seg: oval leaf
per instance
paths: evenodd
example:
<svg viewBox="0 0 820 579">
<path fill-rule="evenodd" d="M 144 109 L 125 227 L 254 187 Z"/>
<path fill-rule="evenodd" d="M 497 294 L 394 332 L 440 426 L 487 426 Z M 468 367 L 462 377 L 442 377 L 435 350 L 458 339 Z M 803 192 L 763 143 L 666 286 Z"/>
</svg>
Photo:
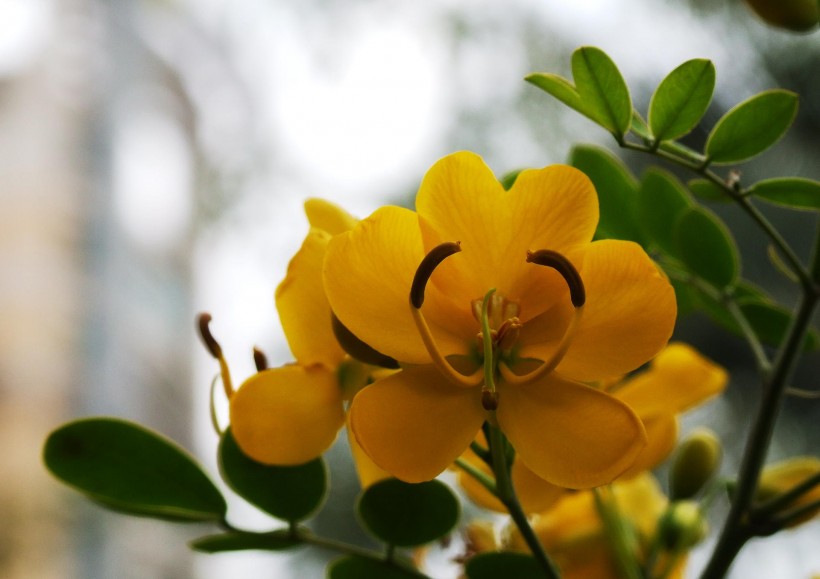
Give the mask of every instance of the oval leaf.
<svg viewBox="0 0 820 579">
<path fill-rule="evenodd" d="M 414 484 L 404 482 L 397 479 L 386 479 L 367 488 L 362 494 L 358 503 L 358 512 L 366 528 L 379 539 L 389 544 L 404 547 L 417 546 L 436 540 L 451 531 L 458 521 L 460 508 L 459 503 L 452 491 L 444 484 L 436 480 Z"/>
<path fill-rule="evenodd" d="M 220 469 L 224 480 L 232 489 L 252 504 L 277 518 L 292 522 L 305 519 L 317 510 L 325 500 L 327 492 L 327 470 L 323 460 L 319 458 L 302 465 L 292 466 L 276 466 L 259 463 L 247 457 L 239 448 L 229 428 L 223 435 L 219 450 L 219 459 Z"/>
<path fill-rule="evenodd" d="M 757 182 L 749 189 L 749 193 L 757 197 L 776 204 L 793 208 L 815 210 L 820 209 L 820 182 L 809 179 L 796 178 L 781 178 L 769 179 Z"/>
<path fill-rule="evenodd" d="M 739 303 L 740 307 L 761 342 L 773 346 L 779 346 L 786 336 L 793 314 L 788 310 L 777 304 L 755 300 Z M 803 347 L 807 350 L 816 350 L 820 342 L 820 338 L 815 330 L 810 330 L 806 335 Z"/>
<path fill-rule="evenodd" d="M 750 98 L 731 109 L 720 119 L 708 137 L 705 148 L 706 155 L 712 163 L 736 163 L 753 157 L 770 147 L 783 136 L 792 123 L 797 112 L 798 98 L 796 94 L 787 90 L 777 89 L 763 92 Z"/>
<path fill-rule="evenodd" d="M 674 227 L 675 254 L 691 272 L 719 288 L 723 288 L 734 284 L 738 280 L 740 265 L 736 245 L 728 229 L 716 216 L 704 209 L 697 207 L 691 207 L 681 214 Z"/>
<path fill-rule="evenodd" d="M 328 569 L 328 579 L 416 579 L 425 578 L 427 576 L 408 568 L 404 568 L 397 565 L 356 556 L 350 556 L 335 561 Z"/>
<path fill-rule="evenodd" d="M 672 234 L 674 225 L 683 212 L 694 204 L 689 194 L 672 174 L 661 169 L 652 167 L 645 172 L 641 181 L 639 192 L 638 217 L 648 238 L 666 253 L 675 256 L 676 248 Z"/>
<path fill-rule="evenodd" d="M 534 73 L 525 77 L 526 81 L 543 90 L 563 103 L 577 111 L 585 114 L 582 109 L 580 97 L 577 91 L 570 81 L 560 76 L 550 73 Z"/>
<path fill-rule="evenodd" d="M 55 430 L 46 441 L 43 454 L 45 464 L 52 474 L 65 483 L 105 506 L 117 511 L 163 519 L 189 521 L 222 520 L 227 508 L 224 498 L 213 483 L 189 455 L 173 442 L 137 424 L 115 418 L 90 418 L 71 422 Z"/>
<path fill-rule="evenodd" d="M 593 146 L 576 146 L 570 153 L 569 164 L 579 169 L 589 177 L 596 189 L 598 195 L 600 216 L 596 237 L 631 240 L 644 244 L 642 229 L 638 222 L 638 182 L 621 160 L 605 149 Z"/>
<path fill-rule="evenodd" d="M 715 83 L 715 67 L 711 61 L 704 59 L 694 59 L 684 63 L 671 72 L 660 84 L 651 98 L 649 109 L 649 126 L 656 140 L 669 140 L 678 138 L 690 132 L 698 123 L 705 113 L 711 101 Z"/>
<path fill-rule="evenodd" d="M 282 551 L 302 545 L 302 541 L 293 537 L 287 529 L 283 529 L 267 533 L 233 532 L 204 536 L 190 542 L 189 546 L 196 551 L 206 553 L 216 553 L 233 551 L 248 550 Z"/>
<path fill-rule="evenodd" d="M 731 197 L 718 185 L 707 179 L 693 179 L 688 182 L 687 185 L 692 193 L 699 198 L 710 201 L 727 202 L 731 200 Z"/>
<path fill-rule="evenodd" d="M 618 68 L 605 52 L 595 47 L 581 47 L 573 53 L 571 61 L 574 82 L 581 101 L 581 106 L 585 114 L 615 135 L 619 139 L 629 130 L 633 113 L 631 99 L 627 86 Z"/>
<path fill-rule="evenodd" d="M 497 579 L 501 577 L 505 579 L 543 579 L 544 573 L 537 561 L 531 556 L 519 553 L 503 552 L 491 552 L 476 555 L 468 561 L 465 568 L 468 579 Z"/>
</svg>

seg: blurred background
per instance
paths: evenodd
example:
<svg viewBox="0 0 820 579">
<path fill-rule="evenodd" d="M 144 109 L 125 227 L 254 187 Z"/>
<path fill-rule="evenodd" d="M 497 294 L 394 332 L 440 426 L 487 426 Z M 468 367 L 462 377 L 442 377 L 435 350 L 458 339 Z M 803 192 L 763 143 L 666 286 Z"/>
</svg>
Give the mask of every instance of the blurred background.
<svg viewBox="0 0 820 579">
<path fill-rule="evenodd" d="M 194 314 L 207 309 L 238 381 L 253 371 L 251 347 L 261 346 L 274 366 L 290 360 L 273 304 L 273 292 L 308 228 L 301 207 L 306 197 L 325 197 L 361 218 L 386 202 L 409 205 L 424 171 L 443 155 L 462 148 L 477 151 L 499 175 L 516 168 L 563 162 L 575 143 L 615 144 L 602 129 L 522 81 L 529 71 L 550 71 L 568 76 L 571 51 L 584 43 L 602 47 L 621 68 L 641 112 L 663 76 L 689 57 L 713 59 L 718 71 L 717 93 L 704 124 L 708 129 L 727 108 L 760 90 L 783 86 L 801 94 L 801 113 L 786 139 L 742 170 L 744 180 L 790 175 L 820 179 L 820 36 L 780 32 L 759 21 L 739 0 L 505 0 L 380 0 L 0 0 L 0 441 L 0 578 L 161 578 L 280 577 L 284 566 L 301 566 L 304 577 L 322 576 L 323 555 L 312 549 L 285 556 L 269 554 L 193 555 L 185 542 L 211 530 L 130 518 L 100 510 L 49 478 L 39 459 L 47 433 L 64 421 L 87 415 L 114 415 L 141 422 L 181 442 L 214 474 L 216 438 L 208 425 L 208 387 L 217 367 L 196 340 Z M 706 421 L 721 434 L 729 452 L 725 472 L 732 472 L 759 387 L 745 343 L 696 315 L 680 320 L 678 334 L 733 371 L 728 395 L 685 419 L 684 430 Z M 744 549 L 731 577 L 808 577 L 820 571 L 820 526 L 817 522 Z M 768 262 L 763 236 L 730 206 L 715 208 L 733 227 L 746 259 L 743 273 L 791 307 L 797 292 Z M 781 419 L 771 459 L 818 452 L 820 401 L 790 400 Z M 350 507 L 358 485 L 348 467 L 335 464 L 331 502 L 315 524 L 330 535 L 361 538 Z M 806 255 L 815 226 L 814 215 L 765 208 L 768 215 Z M 808 355 L 799 369 L 796 385 L 817 389 L 818 355 Z M 231 519 L 261 530 L 274 522 L 232 503 Z M 639 175 L 651 159 L 619 153 Z M 708 545 L 693 556 L 692 577 L 702 564 Z M 692 145 L 704 142 L 704 131 L 689 136 Z"/>
</svg>

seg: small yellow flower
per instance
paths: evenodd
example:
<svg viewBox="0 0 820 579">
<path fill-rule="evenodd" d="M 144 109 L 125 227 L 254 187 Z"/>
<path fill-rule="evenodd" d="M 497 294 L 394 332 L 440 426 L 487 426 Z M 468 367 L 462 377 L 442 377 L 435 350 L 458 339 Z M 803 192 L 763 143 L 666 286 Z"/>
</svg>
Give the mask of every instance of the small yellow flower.
<svg viewBox="0 0 820 579">
<path fill-rule="evenodd" d="M 350 424 L 359 443 L 379 466 L 402 480 L 416 482 L 434 478 L 465 450 L 485 419 L 498 424 L 515 448 L 519 459 L 541 478 L 563 487 L 582 488 L 608 483 L 629 467 L 645 444 L 644 426 L 627 404 L 584 383 L 631 371 L 653 357 L 669 340 L 676 314 L 674 291 L 642 249 L 632 242 L 611 240 L 591 242 L 598 220 L 597 196 L 589 179 L 572 167 L 556 166 L 522 172 L 508 192 L 476 154 L 462 152 L 443 158 L 425 175 L 416 200 L 417 212 L 385 206 L 346 233 L 334 237 L 329 243 L 324 272 L 325 288 L 335 316 L 362 341 L 403 364 L 401 371 L 368 387 L 353 400 Z M 488 307 L 497 389 L 484 382 L 481 369 L 485 359 L 479 345 L 481 301 L 491 288 L 495 290 Z"/>
</svg>

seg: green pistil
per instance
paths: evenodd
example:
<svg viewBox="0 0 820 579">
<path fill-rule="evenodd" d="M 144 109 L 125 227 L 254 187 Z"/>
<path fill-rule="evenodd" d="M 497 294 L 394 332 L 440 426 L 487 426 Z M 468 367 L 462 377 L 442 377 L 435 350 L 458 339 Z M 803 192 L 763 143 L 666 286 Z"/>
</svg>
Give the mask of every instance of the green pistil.
<svg viewBox="0 0 820 579">
<path fill-rule="evenodd" d="M 493 288 L 488 291 L 483 298 L 481 316 L 482 331 L 484 355 L 483 363 L 484 373 L 484 385 L 482 399 L 482 403 L 485 409 L 489 411 L 495 410 L 498 402 L 496 388 L 494 381 L 495 363 L 493 352 L 493 344 L 489 322 L 489 316 L 488 312 L 490 299 L 496 290 Z"/>
</svg>

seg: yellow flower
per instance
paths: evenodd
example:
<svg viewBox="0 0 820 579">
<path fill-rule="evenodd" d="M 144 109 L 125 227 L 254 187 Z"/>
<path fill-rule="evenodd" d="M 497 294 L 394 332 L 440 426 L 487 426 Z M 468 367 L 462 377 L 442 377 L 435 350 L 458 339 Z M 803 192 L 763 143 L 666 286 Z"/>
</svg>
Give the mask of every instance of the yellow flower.
<svg viewBox="0 0 820 579">
<path fill-rule="evenodd" d="M 509 192 L 503 188 L 477 154 L 462 152 L 441 159 L 425 176 L 416 199 L 417 212 L 386 206 L 329 243 L 324 272 L 325 288 L 334 313 L 361 341 L 400 362 L 403 370 L 368 387 L 353 400 L 350 423 L 358 441 L 377 465 L 399 478 L 413 483 L 434 478 L 465 450 L 485 419 L 497 423 L 516 449 L 518 458 L 540 477 L 552 483 L 571 488 L 593 487 L 610 481 L 627 469 L 645 444 L 644 426 L 626 404 L 578 381 L 593 381 L 630 371 L 650 359 L 668 342 L 676 312 L 673 289 L 641 248 L 632 242 L 609 240 L 591 242 L 598 220 L 597 196 L 589 179 L 572 167 L 556 166 L 522 172 Z M 482 379 L 483 354 L 478 347 L 481 298 L 495 288 L 488 307 L 497 389 Z"/>
</svg>

